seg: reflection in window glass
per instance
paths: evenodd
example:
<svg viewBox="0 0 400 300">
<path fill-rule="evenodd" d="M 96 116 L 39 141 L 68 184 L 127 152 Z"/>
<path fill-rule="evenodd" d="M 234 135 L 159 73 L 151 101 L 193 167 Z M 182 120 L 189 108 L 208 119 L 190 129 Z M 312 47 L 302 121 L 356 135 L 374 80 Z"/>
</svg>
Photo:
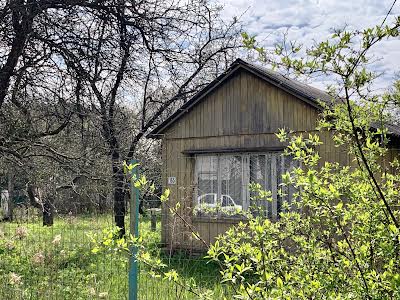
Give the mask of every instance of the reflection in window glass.
<svg viewBox="0 0 400 300">
<path fill-rule="evenodd" d="M 282 175 L 291 169 L 295 166 L 294 162 L 290 157 L 282 155 L 282 152 L 271 152 L 259 154 L 211 155 L 200 155 L 196 156 L 195 165 L 195 172 L 197 187 L 196 192 L 195 207 L 196 213 L 205 214 L 230 215 L 234 215 L 250 207 L 250 211 L 255 215 L 262 215 L 271 218 L 277 218 L 282 210 L 283 201 L 290 201 L 293 190 L 292 188 L 282 187 Z M 272 201 L 268 201 L 257 198 L 254 192 L 250 192 L 248 187 L 250 183 L 259 183 L 264 190 L 272 191 Z M 285 194 L 283 197 L 279 192 L 281 188 Z"/>
<path fill-rule="evenodd" d="M 222 202 L 221 206 L 223 207 L 234 206 L 234 204 L 232 200 L 232 198 L 230 198 L 230 197 L 226 195 L 222 195 Z"/>
<path fill-rule="evenodd" d="M 270 160 L 267 159 L 267 155 L 250 155 L 250 183 L 258 183 L 266 190 L 271 190 L 270 169 Z M 251 190 L 250 195 L 251 202 L 250 207 L 253 214 L 258 215 L 267 215 L 271 208 L 271 203 L 265 200 L 257 199 L 257 193 Z"/>
<path fill-rule="evenodd" d="M 204 194 L 200 195 L 198 199 L 200 204 L 215 204 L 216 202 L 216 194 L 212 193 L 210 194 Z"/>
<path fill-rule="evenodd" d="M 221 197 L 225 197 L 227 199 L 233 199 L 233 202 L 239 205 L 243 205 L 243 200 L 244 196 L 243 193 L 242 160 L 242 156 L 220 156 L 221 181 Z"/>
<path fill-rule="evenodd" d="M 292 158 L 288 156 L 284 156 L 281 152 L 272 152 L 264 154 L 250 155 L 250 182 L 259 183 L 263 189 L 272 192 L 272 201 L 263 200 L 256 197 L 256 193 L 252 192 L 250 194 L 252 213 L 256 215 L 263 215 L 269 218 L 277 218 L 283 209 L 283 202 L 290 200 L 291 195 L 293 188 L 282 187 L 282 175 L 286 172 L 291 170 L 296 165 Z M 279 192 L 280 189 L 282 193 Z"/>
<path fill-rule="evenodd" d="M 218 162 L 218 158 L 215 156 L 200 156 L 196 158 L 197 187 L 198 185 L 198 205 L 203 203 L 211 205 L 215 203 L 218 191 L 218 172 L 217 168 Z"/>
</svg>

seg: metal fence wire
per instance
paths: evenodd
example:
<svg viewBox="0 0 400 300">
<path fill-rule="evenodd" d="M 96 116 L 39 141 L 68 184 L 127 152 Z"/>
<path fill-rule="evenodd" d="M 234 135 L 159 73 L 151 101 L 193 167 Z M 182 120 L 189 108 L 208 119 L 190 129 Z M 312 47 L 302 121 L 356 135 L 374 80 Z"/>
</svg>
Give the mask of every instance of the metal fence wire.
<svg viewBox="0 0 400 300">
<path fill-rule="evenodd" d="M 55 212 L 54 224 L 50 226 L 42 226 L 42 216 L 40 210 L 23 206 L 17 206 L 14 210 L 13 220 L 0 223 L 0 299 L 127 299 L 127 293 L 128 289 L 126 277 L 127 269 L 126 264 L 118 256 L 106 255 L 97 255 L 92 252 L 93 246 L 91 235 L 102 235 L 104 230 L 112 227 L 113 221 L 111 212 L 107 211 L 101 214 L 94 212 L 77 214 L 72 211 L 65 214 Z"/>
<path fill-rule="evenodd" d="M 154 179 L 158 184 L 155 194 L 147 194 L 145 190 L 141 190 L 141 209 L 144 214 L 140 214 L 139 233 L 150 251 L 154 256 L 159 258 L 165 266 L 159 273 L 160 277 L 156 277 L 149 273 L 149 266 L 139 262 L 138 299 L 199 299 L 199 294 L 210 292 L 213 299 L 232 299 L 231 288 L 221 282 L 220 267 L 205 257 L 208 249 L 194 236 L 198 234 L 208 245 L 210 237 L 209 232 L 205 233 L 196 223 L 197 219 L 207 219 L 219 226 L 214 215 L 199 214 L 199 190 L 203 188 L 197 181 L 195 167 L 196 162 L 194 156 L 185 156 L 175 157 L 170 155 L 178 164 L 188 168 L 177 168 L 169 165 L 168 160 L 163 157 L 161 169 L 157 175 L 148 173 L 141 170 L 140 173 Z M 179 275 L 178 284 L 166 279 L 162 274 L 174 269 Z M 166 203 L 161 203 L 160 196 L 166 189 L 170 189 L 170 196 Z M 240 183 L 232 181 L 231 186 L 238 185 L 233 191 L 242 188 Z M 207 182 L 204 186 L 209 187 L 211 183 Z M 223 224 L 220 229 L 227 229 Z M 207 190 L 202 192 L 211 193 Z"/>
<path fill-rule="evenodd" d="M 151 171 L 142 167 L 140 173 L 156 183 L 153 195 L 141 190 L 140 202 L 139 233 L 150 253 L 161 260 L 166 267 L 156 276 L 150 272 L 150 267 L 139 261 L 138 288 L 137 299 L 199 299 L 197 293 L 209 291 L 214 299 L 232 299 L 231 287 L 221 283 L 220 268 L 205 257 L 207 246 L 216 241 L 216 237 L 244 219 L 244 212 L 250 211 L 253 205 L 249 183 L 254 181 L 275 192 L 273 201 L 264 207 L 265 217 L 276 218 L 285 200 L 276 192 L 279 182 L 274 175 L 282 173 L 283 166 L 290 167 L 293 163 L 289 160 L 283 160 L 278 153 L 259 153 L 255 155 L 248 153 L 178 155 L 166 157 L 164 152 L 161 170 Z M 96 244 L 115 227 L 112 194 L 106 196 L 90 192 L 84 201 L 75 195 L 59 194 L 52 204 L 53 226 L 43 226 L 43 214 L 41 209 L 32 207 L 19 198 L 18 203 L 14 203 L 12 220 L 5 220 L 0 223 L 0 299 L 129 299 L 129 264 L 124 253 L 96 251 Z M 175 269 L 181 280 L 179 284 L 164 278 L 163 273 Z M 129 195 L 126 200 L 125 220 L 127 231 L 130 226 Z M 170 197 L 166 204 L 161 204 L 160 195 L 167 187 L 170 191 Z M 195 293 L 188 289 L 194 282 L 197 286 Z M 7 197 L 5 190 L 2 197 Z M 200 239 L 194 237 L 199 234 Z"/>
</svg>

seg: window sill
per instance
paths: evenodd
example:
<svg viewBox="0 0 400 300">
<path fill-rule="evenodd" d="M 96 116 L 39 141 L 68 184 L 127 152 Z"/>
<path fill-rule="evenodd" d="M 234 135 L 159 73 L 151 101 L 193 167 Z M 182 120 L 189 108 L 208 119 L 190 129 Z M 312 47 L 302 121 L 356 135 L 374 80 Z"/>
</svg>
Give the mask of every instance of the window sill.
<svg viewBox="0 0 400 300">
<path fill-rule="evenodd" d="M 231 217 L 225 216 L 194 216 L 193 218 L 193 222 L 198 223 L 227 223 L 236 224 L 242 221 L 247 221 L 247 218 L 243 216 L 229 216 Z"/>
</svg>

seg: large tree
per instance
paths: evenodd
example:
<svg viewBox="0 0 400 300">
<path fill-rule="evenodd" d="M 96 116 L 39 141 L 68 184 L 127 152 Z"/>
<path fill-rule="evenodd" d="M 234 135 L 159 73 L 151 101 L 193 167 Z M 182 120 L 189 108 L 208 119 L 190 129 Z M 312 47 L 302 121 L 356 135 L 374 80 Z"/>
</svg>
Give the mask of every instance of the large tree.
<svg viewBox="0 0 400 300">
<path fill-rule="evenodd" d="M 155 0 L 135 1 L 112 0 L 108 1 L 39 1 L 13 1 L 3 3 L 0 16 L 4 22 L 0 30 L 6 42 L 2 45 L 4 56 L 0 58 L 0 109 L 9 109 L 6 103 L 15 111 L 20 107 L 29 113 L 25 106 L 18 103 L 22 99 L 37 108 L 41 99 L 33 99 L 39 94 L 51 95 L 57 113 L 52 126 L 39 127 L 27 125 L 29 131 L 36 127 L 33 139 L 23 139 L 31 141 L 50 135 L 58 135 L 70 122 L 73 114 L 82 119 L 86 117 L 85 112 L 90 111 L 91 122 L 100 129 L 100 134 L 106 145 L 112 169 L 112 178 L 114 189 L 114 211 L 116 224 L 124 234 L 125 199 L 126 193 L 122 162 L 133 158 L 138 147 L 148 131 L 219 73 L 230 63 L 237 48 L 239 27 L 236 19 L 225 23 L 219 15 L 220 7 L 205 1 L 159 1 Z M 17 156 L 15 148 L 3 143 L 0 147 L 4 153 Z M 26 97 L 24 85 L 29 86 L 30 98 Z M 20 131 L 14 141 L 20 144 Z M 41 84 L 32 85 L 40 79 Z M 13 93 L 21 96 L 12 98 Z M 57 107 L 65 107 L 60 112 Z M 129 110 L 132 116 L 126 115 Z"/>
</svg>

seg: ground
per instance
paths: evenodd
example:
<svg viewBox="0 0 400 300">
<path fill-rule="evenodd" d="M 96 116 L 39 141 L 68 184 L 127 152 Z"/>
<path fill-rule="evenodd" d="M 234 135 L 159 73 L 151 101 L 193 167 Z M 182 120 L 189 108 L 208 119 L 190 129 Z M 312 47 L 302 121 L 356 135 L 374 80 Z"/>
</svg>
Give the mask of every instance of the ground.
<svg viewBox="0 0 400 300">
<path fill-rule="evenodd" d="M 112 215 L 98 215 L 94 216 L 61 216 L 56 219 L 53 227 L 43 227 L 38 216 L 12 223 L 0 223 L 0 299 L 116 299 L 127 299 L 128 291 L 128 273 L 126 261 L 122 254 L 107 255 L 103 253 L 93 254 L 92 250 L 94 246 L 89 235 L 96 233 L 101 234 L 103 229 L 112 228 Z M 159 250 L 157 246 L 160 240 L 160 231 L 150 232 L 150 221 L 146 218 L 142 218 L 140 224 L 140 232 L 149 247 L 168 264 L 179 272 L 187 280 L 195 280 L 203 287 L 215 291 L 217 295 L 221 295 L 224 288 L 219 282 L 219 275 L 218 268 L 214 265 L 201 258 L 191 259 L 183 255 L 179 255 L 169 258 Z M 139 291 L 139 299 L 197 299 L 194 295 L 177 286 L 174 282 L 150 277 L 146 271 L 145 266 L 140 266 Z"/>
</svg>

